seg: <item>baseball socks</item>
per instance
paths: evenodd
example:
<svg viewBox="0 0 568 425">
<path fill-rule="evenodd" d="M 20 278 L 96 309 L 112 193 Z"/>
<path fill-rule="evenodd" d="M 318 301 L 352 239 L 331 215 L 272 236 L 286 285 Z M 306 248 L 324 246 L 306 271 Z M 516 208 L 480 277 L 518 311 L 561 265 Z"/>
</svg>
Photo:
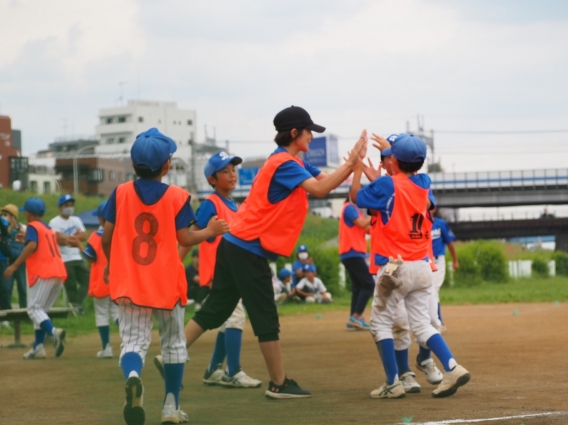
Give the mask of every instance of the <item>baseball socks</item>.
<svg viewBox="0 0 568 425">
<path fill-rule="evenodd" d="M 440 334 L 434 334 L 427 342 L 427 346 L 431 349 L 441 362 L 443 367 L 446 372 L 449 372 L 455 368 L 457 364 L 449 348 Z"/>
<path fill-rule="evenodd" d="M 385 371 L 387 384 L 391 385 L 399 379 L 398 374 L 398 369 L 397 365 L 393 339 L 385 339 L 376 343 L 382 362 Z"/>
</svg>

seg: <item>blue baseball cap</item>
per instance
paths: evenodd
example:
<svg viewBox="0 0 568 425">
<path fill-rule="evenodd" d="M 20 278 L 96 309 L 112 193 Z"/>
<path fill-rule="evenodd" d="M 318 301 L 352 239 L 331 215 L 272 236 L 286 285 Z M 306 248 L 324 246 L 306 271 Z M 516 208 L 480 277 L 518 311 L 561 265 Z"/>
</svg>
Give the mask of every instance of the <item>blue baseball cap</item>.
<svg viewBox="0 0 568 425">
<path fill-rule="evenodd" d="M 393 134 L 386 138 L 386 139 L 391 145 L 398 139 L 399 135 L 397 134 Z"/>
<path fill-rule="evenodd" d="M 416 163 L 423 162 L 426 158 L 427 151 L 426 144 L 419 138 L 410 134 L 401 134 L 400 133 L 391 147 L 393 156 L 398 160 L 411 163 Z"/>
<path fill-rule="evenodd" d="M 146 168 L 153 172 L 161 168 L 177 149 L 176 143 L 170 138 L 161 133 L 157 128 L 152 128 L 138 135 L 131 149 L 131 157 L 133 164 L 137 167 Z"/>
<path fill-rule="evenodd" d="M 23 207 L 20 208 L 19 211 L 25 211 L 31 214 L 38 216 L 43 216 L 45 212 L 46 207 L 44 202 L 40 199 L 31 197 L 27 199 Z"/>
<path fill-rule="evenodd" d="M 69 201 L 75 202 L 75 198 L 70 194 L 65 194 L 60 197 L 58 201 L 58 207 L 59 207 Z"/>
<path fill-rule="evenodd" d="M 311 264 L 305 264 L 302 268 L 303 271 L 306 272 L 312 272 L 316 273 L 316 269 L 315 265 Z"/>
<path fill-rule="evenodd" d="M 308 247 L 305 245 L 300 245 L 297 250 L 298 253 L 303 252 L 308 252 Z"/>
<path fill-rule="evenodd" d="M 288 277 L 293 275 L 292 271 L 286 268 L 282 268 L 279 272 L 278 274 L 280 278 L 280 279 L 284 279 Z"/>
<path fill-rule="evenodd" d="M 242 158 L 235 156 L 229 156 L 226 152 L 220 151 L 209 158 L 209 159 L 204 168 L 204 173 L 207 178 L 211 176 L 216 172 L 220 171 L 226 167 L 229 164 L 237 165 L 242 163 Z"/>
<path fill-rule="evenodd" d="M 392 148 L 387 148 L 382 151 L 381 150 L 381 154 L 383 157 L 392 156 Z"/>
<path fill-rule="evenodd" d="M 98 209 L 93 210 L 92 215 L 98 217 L 103 217 L 104 210 L 107 203 L 107 201 L 102 201 L 97 208 Z"/>
</svg>

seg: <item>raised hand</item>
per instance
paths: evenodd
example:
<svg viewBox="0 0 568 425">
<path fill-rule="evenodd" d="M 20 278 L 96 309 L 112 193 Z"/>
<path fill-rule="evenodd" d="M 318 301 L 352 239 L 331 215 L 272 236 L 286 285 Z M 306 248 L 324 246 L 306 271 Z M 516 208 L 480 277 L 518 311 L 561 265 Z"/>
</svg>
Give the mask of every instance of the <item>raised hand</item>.
<svg viewBox="0 0 568 425">
<path fill-rule="evenodd" d="M 361 150 L 360 153 L 360 158 L 363 159 L 365 158 L 367 154 L 368 140 L 367 130 L 365 129 L 364 129 L 361 134 L 360 139 L 364 140 L 364 145 Z"/>
<path fill-rule="evenodd" d="M 370 159 L 368 157 L 368 161 L 369 165 L 368 166 L 363 163 L 363 172 L 369 180 L 371 182 L 381 177 L 382 173 L 382 167 L 381 163 L 379 163 L 378 168 L 375 168 Z"/>
<path fill-rule="evenodd" d="M 385 139 L 380 136 L 373 133 L 371 139 L 375 141 L 377 143 L 373 143 L 373 146 L 377 149 L 381 151 L 383 151 L 383 150 L 391 147 L 391 144 Z"/>
</svg>

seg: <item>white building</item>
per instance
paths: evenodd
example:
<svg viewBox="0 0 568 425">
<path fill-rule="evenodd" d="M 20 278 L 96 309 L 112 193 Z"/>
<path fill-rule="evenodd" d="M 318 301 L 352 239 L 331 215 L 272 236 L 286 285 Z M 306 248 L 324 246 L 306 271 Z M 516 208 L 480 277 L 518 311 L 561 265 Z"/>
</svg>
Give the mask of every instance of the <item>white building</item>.
<svg viewBox="0 0 568 425">
<path fill-rule="evenodd" d="M 188 187 L 188 180 L 187 176 L 191 159 L 191 149 L 190 142 L 197 140 L 196 111 L 179 109 L 176 102 L 163 102 L 139 100 L 132 100 L 125 106 L 101 109 L 99 113 L 99 123 L 96 127 L 96 134 L 101 143 L 95 148 L 95 154 L 120 154 L 129 153 L 136 136 L 152 127 L 156 127 L 163 133 L 171 138 L 178 144 L 178 148 L 173 158 L 175 165 L 164 180 L 165 183 L 178 185 L 184 187 Z"/>
<path fill-rule="evenodd" d="M 52 152 L 44 152 L 30 155 L 28 161 L 29 166 L 28 179 L 29 190 L 38 194 L 44 194 L 61 192 L 61 185 L 60 183 L 61 175 L 55 173 L 55 158 Z"/>
</svg>

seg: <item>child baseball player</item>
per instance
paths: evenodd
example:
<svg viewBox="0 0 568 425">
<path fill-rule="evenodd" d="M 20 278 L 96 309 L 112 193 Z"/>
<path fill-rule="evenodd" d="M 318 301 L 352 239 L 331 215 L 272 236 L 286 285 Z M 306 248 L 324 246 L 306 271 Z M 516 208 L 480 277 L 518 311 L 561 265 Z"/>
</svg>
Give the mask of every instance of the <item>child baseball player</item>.
<svg viewBox="0 0 568 425">
<path fill-rule="evenodd" d="M 332 302 L 332 295 L 327 290 L 321 279 L 315 276 L 316 272 L 315 266 L 310 264 L 305 264 L 303 268 L 304 276 L 298 283 L 296 287 L 296 295 L 306 302 L 328 303 Z"/>
<path fill-rule="evenodd" d="M 112 358 L 114 353 L 110 344 L 110 324 L 111 320 L 118 325 L 118 307 L 110 298 L 110 288 L 103 280 L 104 269 L 107 264 L 107 259 L 102 249 L 101 238 L 103 232 L 105 219 L 103 217 L 104 209 L 107 202 L 103 201 L 93 213 L 98 219 L 100 226 L 98 230 L 90 235 L 86 246 L 83 253 L 87 259 L 91 264 L 90 271 L 89 290 L 88 295 L 93 297 L 95 312 L 95 317 L 96 325 L 99 331 L 102 345 L 102 350 L 97 352 L 97 358 Z"/>
<path fill-rule="evenodd" d="M 392 154 L 391 164 L 393 175 L 379 178 L 361 190 L 360 180 L 363 169 L 362 163 L 356 168 L 350 193 L 351 199 L 360 207 L 378 211 L 380 215 L 377 228 L 379 232 L 375 247 L 376 263 L 381 266 L 372 306 L 371 331 L 376 342 L 386 375 L 386 383 L 370 393 L 372 398 L 400 398 L 405 396 L 405 390 L 399 376 L 393 337 L 393 318 L 400 300 L 404 300 L 411 328 L 419 343 L 426 346 L 434 352 L 443 365 L 445 373 L 439 386 L 431 394 L 439 398 L 452 395 L 471 378 L 469 372 L 457 363 L 441 335 L 432 325 L 428 310 L 432 289 L 432 272 L 428 262 L 431 224 L 425 217 L 428 212 L 430 180 L 426 174 L 416 174 L 423 164 L 426 156 L 426 146 L 423 141 L 412 135 L 401 134 L 391 146 Z"/>
<path fill-rule="evenodd" d="M 194 221 L 193 211 L 189 203 L 190 195 L 183 189 L 161 183 L 161 179 L 170 171 L 172 153 L 176 151 L 176 142 L 153 128 L 138 135 L 131 149 L 131 158 L 138 180 L 120 184 L 111 195 L 104 210 L 105 223 L 102 238 L 102 247 L 108 262 L 105 271 L 105 281 L 110 283 L 110 297 L 119 307 L 119 329 L 122 340 L 120 362 L 126 381 L 125 389 L 126 399 L 123 411 L 124 420 L 129 425 L 143 425 L 145 421 L 141 375 L 143 363 L 150 344 L 153 317 L 157 320 L 164 364 L 165 392 L 161 423 L 183 423 L 188 421 L 188 415 L 179 408 L 179 394 L 187 353 L 183 331 L 184 307 L 187 301 L 187 283 L 183 266 L 178 256 L 178 243 L 183 246 L 195 245 L 206 239 L 225 233 L 228 229 L 227 222 L 213 217 L 205 229 L 190 232 L 189 227 Z"/>
<path fill-rule="evenodd" d="M 205 371 L 202 382 L 206 385 L 218 385 L 235 388 L 257 388 L 262 385 L 262 381 L 249 377 L 242 369 L 240 362 L 243 329 L 246 321 L 246 317 L 241 299 L 229 318 L 219 329 L 214 350 L 209 367 Z M 231 192 L 235 189 L 237 181 L 236 165 L 241 163 L 242 159 L 236 156 L 230 156 L 221 151 L 212 156 L 205 165 L 204 173 L 209 183 L 215 190 L 198 208 L 196 215 L 195 229 L 204 228 L 212 217 L 216 217 L 226 220 L 230 225 L 238 209 L 236 204 L 231 198 Z M 203 241 L 200 245 L 199 283 L 203 286 L 211 286 L 214 278 L 216 251 L 222 237 L 218 237 Z M 185 257 L 190 248 L 185 248 L 180 254 Z M 156 366 L 160 369 L 161 358 L 157 358 Z M 227 359 L 227 369 L 223 369 L 225 358 Z"/>
<path fill-rule="evenodd" d="M 65 348 L 64 344 L 66 333 L 64 329 L 55 328 L 47 313 L 57 299 L 62 289 L 67 273 L 59 249 L 55 232 L 42 220 L 46 208 L 44 202 L 37 198 L 29 198 L 21 209 L 25 214 L 28 225 L 26 231 L 25 246 L 22 252 L 18 257 L 4 272 L 4 277 L 9 278 L 25 261 L 29 286 L 28 301 L 28 314 L 34 325 L 35 333 L 35 339 L 32 349 L 24 354 L 23 358 L 27 360 L 34 359 L 46 359 L 44 344 L 46 334 L 52 335 L 56 358 L 62 355 Z"/>
<path fill-rule="evenodd" d="M 215 271 L 211 293 L 207 301 L 186 327 L 186 339 L 189 347 L 205 330 L 218 328 L 230 317 L 241 298 L 249 316 L 254 332 L 257 337 L 271 380 L 264 395 L 277 399 L 310 397 L 311 393 L 285 375 L 279 338 L 279 323 L 272 282 L 272 273 L 267 260 L 276 260 L 279 255 L 290 256 L 298 239 L 308 211 L 307 193 L 322 197 L 338 186 L 350 175 L 366 140 L 362 137 L 354 147 L 347 161 L 334 172 L 328 175 L 298 158 L 298 153 L 307 151 L 312 138 L 312 131 L 323 132 L 325 128 L 313 123 L 307 111 L 299 107 L 292 106 L 278 113 L 273 121 L 278 133 L 275 138 L 278 147 L 260 170 L 253 183 L 249 195 L 231 222 L 231 231 L 222 238 L 217 251 Z"/>
<path fill-rule="evenodd" d="M 364 330 L 369 330 L 370 326 L 363 317 L 363 313 L 368 302 L 373 293 L 375 284 L 366 262 L 367 250 L 367 242 L 365 237 L 366 233 L 369 233 L 371 218 L 364 218 L 362 213 L 347 199 L 344 204 L 340 217 L 339 224 L 339 252 L 341 261 L 348 273 L 351 280 L 351 289 L 352 293 L 351 302 L 350 316 L 346 325 L 347 329 L 354 328 Z"/>
</svg>

